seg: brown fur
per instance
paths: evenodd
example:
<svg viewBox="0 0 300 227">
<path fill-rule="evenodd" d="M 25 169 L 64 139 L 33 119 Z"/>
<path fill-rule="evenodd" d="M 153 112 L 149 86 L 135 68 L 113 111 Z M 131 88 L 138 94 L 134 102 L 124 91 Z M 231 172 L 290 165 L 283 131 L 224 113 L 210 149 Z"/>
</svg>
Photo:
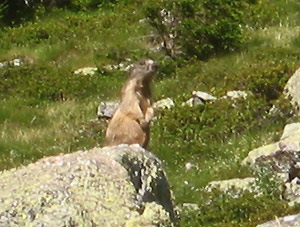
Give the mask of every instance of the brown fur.
<svg viewBox="0 0 300 227">
<path fill-rule="evenodd" d="M 152 106 L 152 98 L 150 86 L 152 77 L 157 68 L 157 64 L 152 59 L 145 59 L 134 64 L 130 72 L 130 76 L 122 89 L 121 95 L 122 97 L 121 103 L 110 122 L 106 134 L 106 145 L 109 146 L 123 144 L 139 144 L 143 147 L 146 148 L 149 141 L 150 134 L 149 125 L 154 113 Z"/>
</svg>

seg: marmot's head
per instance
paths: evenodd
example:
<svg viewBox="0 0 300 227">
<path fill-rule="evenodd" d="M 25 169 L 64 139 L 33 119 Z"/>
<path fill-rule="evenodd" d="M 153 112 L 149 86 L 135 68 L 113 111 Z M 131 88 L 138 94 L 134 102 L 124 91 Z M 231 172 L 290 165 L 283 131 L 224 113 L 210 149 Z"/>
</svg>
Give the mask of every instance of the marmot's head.
<svg viewBox="0 0 300 227">
<path fill-rule="evenodd" d="M 158 68 L 158 64 L 153 60 L 149 58 L 148 58 L 141 60 L 133 64 L 130 70 L 130 77 L 133 78 L 137 78 L 143 81 L 151 80 L 151 79 L 153 75 L 157 70 Z"/>
</svg>

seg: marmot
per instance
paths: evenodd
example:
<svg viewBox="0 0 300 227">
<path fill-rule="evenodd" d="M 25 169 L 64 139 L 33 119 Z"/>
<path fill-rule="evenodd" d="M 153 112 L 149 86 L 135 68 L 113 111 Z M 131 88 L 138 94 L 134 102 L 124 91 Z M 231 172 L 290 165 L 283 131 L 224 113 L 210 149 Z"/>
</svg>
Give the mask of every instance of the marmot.
<svg viewBox="0 0 300 227">
<path fill-rule="evenodd" d="M 123 144 L 139 144 L 143 147 L 146 148 L 149 141 L 150 132 L 149 128 L 149 124 L 154 115 L 154 111 L 152 105 L 152 95 L 150 86 L 153 74 L 155 73 L 158 67 L 156 62 L 153 60 L 148 58 L 135 63 L 134 63 L 130 70 L 130 75 L 126 83 L 122 88 L 121 97 L 121 103 L 113 116 L 108 126 L 106 134 L 106 146 L 109 146 Z"/>
</svg>

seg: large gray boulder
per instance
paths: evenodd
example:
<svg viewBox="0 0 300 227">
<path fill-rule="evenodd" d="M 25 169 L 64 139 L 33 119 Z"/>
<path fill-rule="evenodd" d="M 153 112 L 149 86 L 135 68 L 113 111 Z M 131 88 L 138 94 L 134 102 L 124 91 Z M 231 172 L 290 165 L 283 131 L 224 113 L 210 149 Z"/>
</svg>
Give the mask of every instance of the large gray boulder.
<svg viewBox="0 0 300 227">
<path fill-rule="evenodd" d="M 276 219 L 265 223 L 260 225 L 257 225 L 257 227 L 299 227 L 300 225 L 300 215 L 298 214 L 294 214 L 296 215 L 291 215 L 279 218 L 276 218 Z"/>
<path fill-rule="evenodd" d="M 289 165 L 294 164 L 300 160 L 298 156 L 300 155 L 300 123 L 293 123 L 285 126 L 283 133 L 279 141 L 274 143 L 263 146 L 255 149 L 249 152 L 248 156 L 243 160 L 243 164 L 248 164 L 252 165 L 261 164 L 262 162 L 266 162 L 271 160 L 275 161 L 277 160 L 276 164 L 278 168 L 282 168 L 278 166 L 283 164 L 286 165 L 289 161 Z"/>
<path fill-rule="evenodd" d="M 172 226 L 176 224 L 169 186 L 160 162 L 153 154 L 136 145 L 121 145 L 113 147 L 97 148 L 86 151 L 79 151 L 74 153 L 44 158 L 27 166 L 6 171 L 0 173 L 0 226 L 103 226 Z"/>
<path fill-rule="evenodd" d="M 288 81 L 284 89 L 286 97 L 289 99 L 297 114 L 300 115 L 300 91 L 299 93 L 300 87 L 300 69 L 298 69 L 291 77 Z"/>
<path fill-rule="evenodd" d="M 268 168 L 273 171 L 276 176 L 278 176 L 278 180 L 281 180 L 281 185 L 282 195 L 283 199 L 289 201 L 289 205 L 292 206 L 300 202 L 300 137 L 300 123 L 293 123 L 285 126 L 284 131 L 279 141 L 268 145 L 257 148 L 249 152 L 248 156 L 243 160 L 243 164 L 248 164 L 255 168 L 260 168 L 264 167 Z"/>
</svg>

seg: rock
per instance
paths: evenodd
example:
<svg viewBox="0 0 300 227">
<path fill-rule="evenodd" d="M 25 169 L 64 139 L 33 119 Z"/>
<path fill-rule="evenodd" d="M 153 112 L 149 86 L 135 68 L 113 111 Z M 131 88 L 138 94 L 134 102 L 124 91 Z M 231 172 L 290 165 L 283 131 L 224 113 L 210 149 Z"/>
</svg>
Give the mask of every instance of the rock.
<svg viewBox="0 0 300 227">
<path fill-rule="evenodd" d="M 196 97 L 200 99 L 204 102 L 209 101 L 213 101 L 217 100 L 217 98 L 205 92 L 199 91 L 193 91 L 192 93 L 194 97 Z"/>
<path fill-rule="evenodd" d="M 297 135 L 300 135 L 300 123 L 292 123 L 287 125 L 286 125 L 284 129 L 284 131 L 281 137 L 281 140 L 285 139 L 285 138 Z"/>
<path fill-rule="evenodd" d="M 184 106 L 186 105 L 190 107 L 194 107 L 199 105 L 203 105 L 205 102 L 212 101 L 216 100 L 217 98 L 205 92 L 199 91 L 193 91 L 192 93 L 193 97 L 186 101 L 187 102 L 182 103 L 182 106 Z"/>
<path fill-rule="evenodd" d="M 200 211 L 200 208 L 198 204 L 190 203 L 183 203 L 181 207 L 182 212 L 183 210 L 194 211 Z"/>
<path fill-rule="evenodd" d="M 244 165 L 248 164 L 253 165 L 255 164 L 257 159 L 261 157 L 264 157 L 269 156 L 275 154 L 275 152 L 279 151 L 279 147 L 278 143 L 274 143 L 272 144 L 266 145 L 255 149 L 249 152 L 247 157 L 242 161 L 243 166 Z"/>
<path fill-rule="evenodd" d="M 248 156 L 244 159 L 242 163 L 244 164 L 248 164 L 252 165 L 256 163 L 256 160 L 259 158 L 268 160 L 267 159 L 267 157 L 278 157 L 280 160 L 279 156 L 283 155 L 292 157 L 296 157 L 290 160 L 293 161 L 297 161 L 298 159 L 297 155 L 300 150 L 300 123 L 292 123 L 294 124 L 289 124 L 285 126 L 284 131 L 282 135 L 280 140 L 278 142 L 261 147 L 253 150 L 249 152 Z"/>
<path fill-rule="evenodd" d="M 203 100 L 197 97 L 193 97 L 189 99 L 189 100 L 182 104 L 183 106 L 188 105 L 186 106 L 192 107 L 200 105 L 202 105 L 205 103 L 202 101 Z"/>
<path fill-rule="evenodd" d="M 191 163 L 189 163 L 189 162 L 185 164 L 185 168 L 187 172 L 188 171 L 195 167 L 195 165 Z"/>
<path fill-rule="evenodd" d="M 10 64 L 13 66 L 18 67 L 22 65 L 23 64 L 24 64 L 23 60 L 21 59 L 15 59 L 11 61 L 10 60 Z"/>
<path fill-rule="evenodd" d="M 0 226 L 129 226 L 171 226 L 176 224 L 176 220 L 167 179 L 159 161 L 153 154 L 136 145 L 121 145 L 113 147 L 97 148 L 86 151 L 79 151 L 74 153 L 44 158 L 25 167 L 5 171 L 0 173 Z"/>
<path fill-rule="evenodd" d="M 175 106 L 175 105 L 174 101 L 170 98 L 165 98 L 167 99 L 163 99 L 158 101 L 153 104 L 153 108 L 156 109 L 169 109 Z"/>
<path fill-rule="evenodd" d="M 263 224 L 257 225 L 257 227 L 291 227 L 299 227 L 300 225 L 300 214 L 295 214 L 297 215 L 291 215 L 279 218 L 276 218 L 275 220 L 267 222 Z"/>
<path fill-rule="evenodd" d="M 97 113 L 98 119 L 103 118 L 108 119 L 112 118 L 112 117 L 117 109 L 120 103 L 121 102 L 115 101 L 111 101 L 107 102 L 101 102 L 98 108 L 97 109 Z"/>
<path fill-rule="evenodd" d="M 18 67 L 26 63 L 33 63 L 33 59 L 32 59 L 28 57 L 18 57 L 20 58 L 16 58 L 12 60 L 8 60 L 6 61 L 0 62 L 0 69 L 3 68 L 11 66 L 12 67 Z"/>
<path fill-rule="evenodd" d="M 85 68 L 80 68 L 74 71 L 74 74 L 80 74 L 86 76 L 90 75 L 90 76 L 94 75 L 97 70 L 98 70 L 97 67 L 83 67 Z"/>
<path fill-rule="evenodd" d="M 98 119 L 102 118 L 109 119 L 111 118 L 117 109 L 120 103 L 119 101 L 110 101 L 106 102 L 101 102 L 98 108 L 97 109 L 97 113 Z M 169 98 L 168 98 L 157 101 L 153 104 L 153 108 L 156 109 L 169 109 L 176 105 L 175 104 L 173 100 Z"/>
<path fill-rule="evenodd" d="M 124 63 L 120 63 L 117 65 L 106 65 L 102 67 L 106 70 L 112 71 L 113 70 L 119 70 L 128 72 L 132 66 L 132 64 Z M 127 61 L 131 61 L 131 59 L 126 59 Z"/>
<path fill-rule="evenodd" d="M 0 69 L 3 68 L 7 67 L 8 66 L 8 62 L 6 61 L 4 62 L 0 62 Z"/>
<path fill-rule="evenodd" d="M 290 100 L 290 102 L 296 111 L 297 114 L 300 115 L 300 92 L 299 94 L 300 86 L 300 69 L 298 69 L 291 77 L 288 81 L 284 89 L 285 96 Z"/>
<path fill-rule="evenodd" d="M 239 178 L 227 180 L 217 181 L 213 181 L 208 184 L 205 188 L 208 192 L 210 192 L 216 189 L 224 193 L 228 193 L 233 196 L 236 197 L 240 195 L 244 192 L 246 191 L 253 192 L 256 190 L 256 185 L 255 183 L 256 179 L 252 177 L 247 177 L 249 178 L 245 178 L 241 179 Z"/>
<path fill-rule="evenodd" d="M 300 190 L 299 179 L 300 178 L 296 179 L 291 182 L 285 183 L 283 189 L 283 197 L 284 199 L 289 201 L 289 206 L 293 206 L 300 203 Z"/>
<path fill-rule="evenodd" d="M 238 90 L 233 90 L 235 91 L 228 91 L 225 97 L 224 95 L 224 98 L 237 99 L 241 99 L 239 98 L 246 99 L 248 95 L 248 93 L 247 92 Z"/>
<path fill-rule="evenodd" d="M 252 150 L 248 155 L 243 161 L 243 164 L 249 164 L 256 168 L 260 168 L 265 167 L 272 170 L 284 186 L 283 189 L 283 197 L 291 203 L 288 204 L 292 205 L 300 202 L 300 138 L 300 123 L 293 123 L 285 126 L 284 131 L 279 141 L 275 143 L 271 144 Z"/>
</svg>

